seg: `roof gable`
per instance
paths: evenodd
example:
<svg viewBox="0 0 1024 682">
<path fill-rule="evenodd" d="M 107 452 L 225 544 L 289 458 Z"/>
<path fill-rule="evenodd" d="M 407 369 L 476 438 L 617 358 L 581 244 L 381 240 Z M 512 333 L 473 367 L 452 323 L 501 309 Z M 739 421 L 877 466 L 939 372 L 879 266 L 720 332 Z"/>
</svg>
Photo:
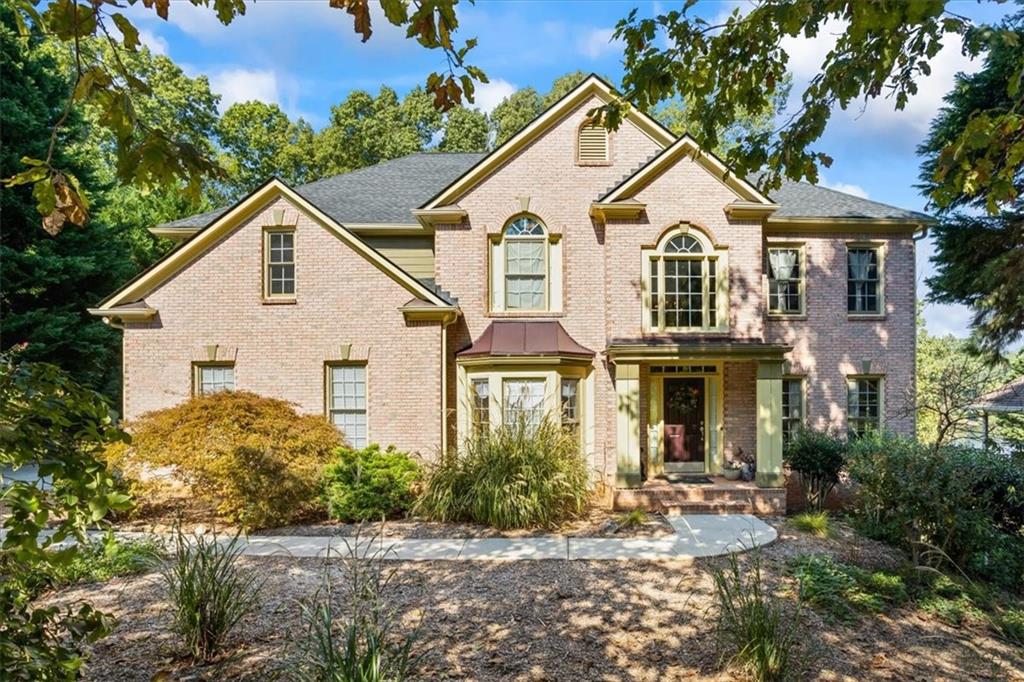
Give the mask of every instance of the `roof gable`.
<svg viewBox="0 0 1024 682">
<path fill-rule="evenodd" d="M 426 210 L 433 209 L 453 203 L 527 145 L 537 139 L 585 100 L 594 97 L 610 103 L 617 98 L 611 86 L 597 75 L 592 74 L 499 147 L 486 156 L 419 208 Z M 650 116 L 633 108 L 629 108 L 625 119 L 642 131 L 663 149 L 675 142 L 676 136 Z"/>
<path fill-rule="evenodd" d="M 771 207 L 774 203 L 753 185 L 734 173 L 714 154 L 702 150 L 696 141 L 689 134 L 685 134 L 646 164 L 625 178 L 616 186 L 599 199 L 598 204 L 608 204 L 630 198 L 653 181 L 666 169 L 673 165 L 686 155 L 691 156 L 697 164 L 712 174 L 731 190 L 742 201 Z"/>
<path fill-rule="evenodd" d="M 89 311 L 96 315 L 113 316 L 119 306 L 139 301 L 212 248 L 226 235 L 272 200 L 282 197 L 288 200 L 327 230 L 331 231 L 351 248 L 418 298 L 439 307 L 450 308 L 451 304 L 431 289 L 378 252 L 277 178 L 273 178 L 215 219 L 210 224 L 105 300 L 95 309 Z"/>
</svg>

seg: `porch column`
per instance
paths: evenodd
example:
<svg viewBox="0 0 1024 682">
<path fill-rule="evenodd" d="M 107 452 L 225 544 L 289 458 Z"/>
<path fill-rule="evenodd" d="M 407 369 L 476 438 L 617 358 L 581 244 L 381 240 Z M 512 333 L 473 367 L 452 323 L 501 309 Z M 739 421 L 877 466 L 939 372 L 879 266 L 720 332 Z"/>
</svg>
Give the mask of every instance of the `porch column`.
<svg viewBox="0 0 1024 682">
<path fill-rule="evenodd" d="M 784 485 L 784 477 L 782 467 L 782 388 L 783 362 L 779 361 L 762 361 L 758 362 L 756 385 L 757 417 L 756 459 L 757 468 L 756 481 L 760 487 L 780 487 Z"/>
<path fill-rule="evenodd" d="M 616 445 L 617 458 L 616 479 L 616 488 L 640 487 L 641 482 L 640 453 L 640 417 L 639 364 L 615 364 L 615 379 L 617 410 L 616 432 L 617 436 Z"/>
</svg>

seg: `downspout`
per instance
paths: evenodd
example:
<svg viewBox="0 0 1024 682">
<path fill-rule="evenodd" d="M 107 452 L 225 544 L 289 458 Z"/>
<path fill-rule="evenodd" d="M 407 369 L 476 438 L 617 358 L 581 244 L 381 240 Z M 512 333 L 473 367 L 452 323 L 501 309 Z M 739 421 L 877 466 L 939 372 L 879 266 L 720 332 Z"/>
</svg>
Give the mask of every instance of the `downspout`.
<svg viewBox="0 0 1024 682">
<path fill-rule="evenodd" d="M 447 424 L 448 420 L 447 403 L 447 328 L 458 319 L 458 311 L 449 316 L 445 316 L 441 324 L 441 375 L 440 379 L 441 395 L 441 448 L 442 456 L 446 455 L 448 451 L 448 431 Z"/>
</svg>

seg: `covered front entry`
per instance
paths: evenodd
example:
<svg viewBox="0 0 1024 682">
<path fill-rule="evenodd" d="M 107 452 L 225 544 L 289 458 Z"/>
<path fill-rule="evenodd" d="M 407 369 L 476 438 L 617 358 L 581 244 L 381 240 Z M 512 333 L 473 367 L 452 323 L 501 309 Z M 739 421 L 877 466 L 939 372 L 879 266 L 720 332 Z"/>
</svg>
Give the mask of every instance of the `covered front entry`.
<svg viewBox="0 0 1024 682">
<path fill-rule="evenodd" d="M 728 462 L 754 461 L 757 486 L 776 488 L 783 485 L 782 460 L 782 383 L 785 356 L 790 347 L 747 341 L 681 343 L 665 340 L 609 344 L 606 353 L 613 363 L 617 411 L 615 488 L 636 488 L 665 474 L 682 473 L 720 476 Z"/>
<path fill-rule="evenodd" d="M 709 473 L 718 470 L 716 463 L 720 460 L 718 427 L 721 422 L 721 364 L 665 364 L 647 366 L 648 387 L 647 452 L 647 478 L 667 473 Z"/>
</svg>

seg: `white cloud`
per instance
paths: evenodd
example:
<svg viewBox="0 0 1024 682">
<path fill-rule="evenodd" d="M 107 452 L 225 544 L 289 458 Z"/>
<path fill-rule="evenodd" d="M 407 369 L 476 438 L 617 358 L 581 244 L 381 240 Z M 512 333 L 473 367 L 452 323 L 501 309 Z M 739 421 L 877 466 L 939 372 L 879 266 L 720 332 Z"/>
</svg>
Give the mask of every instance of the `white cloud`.
<svg viewBox="0 0 1024 682">
<path fill-rule="evenodd" d="M 972 60 L 962 54 L 960 41 L 951 37 L 937 55 L 929 61 L 931 68 L 931 75 L 917 77 L 918 92 L 910 98 L 903 111 L 895 110 L 895 98 L 879 98 L 867 104 L 863 109 L 851 108 L 848 113 L 860 122 L 885 129 L 899 128 L 903 129 L 910 128 L 914 133 L 922 134 L 928 130 L 930 123 L 942 105 L 942 99 L 953 87 L 957 72 L 973 73 L 982 67 L 981 60 Z"/>
<path fill-rule="evenodd" d="M 625 44 L 620 40 L 611 40 L 615 30 L 611 28 L 598 28 L 586 31 L 577 41 L 577 49 L 579 53 L 591 59 L 596 59 L 613 52 L 622 52 Z"/>
<path fill-rule="evenodd" d="M 167 56 L 169 49 L 169 45 L 167 40 L 152 31 L 143 28 L 139 30 L 139 36 L 140 42 L 150 50 L 152 54 Z"/>
<path fill-rule="evenodd" d="M 806 81 L 821 72 L 821 68 L 827 54 L 834 47 L 838 37 L 847 28 L 847 22 L 839 21 L 831 21 L 822 25 L 817 35 L 812 38 L 798 37 L 800 38 L 786 37 L 781 42 L 781 47 L 785 50 L 789 57 L 788 67 L 796 81 Z"/>
<path fill-rule="evenodd" d="M 488 83 L 478 85 L 476 89 L 474 108 L 478 109 L 486 113 L 490 113 L 503 100 L 514 93 L 517 89 L 516 86 L 502 79 L 493 79 Z"/>
<path fill-rule="evenodd" d="M 840 182 L 832 183 L 827 180 L 823 174 L 819 178 L 819 185 L 823 187 L 855 196 L 866 199 L 870 198 L 868 192 L 862 187 L 856 184 Z"/>
<path fill-rule="evenodd" d="M 277 104 L 281 103 L 281 90 L 277 75 L 271 70 L 256 70 L 241 68 L 230 68 L 209 75 L 211 89 L 222 97 L 218 106 L 222 112 L 233 104 L 253 100 Z"/>
</svg>

